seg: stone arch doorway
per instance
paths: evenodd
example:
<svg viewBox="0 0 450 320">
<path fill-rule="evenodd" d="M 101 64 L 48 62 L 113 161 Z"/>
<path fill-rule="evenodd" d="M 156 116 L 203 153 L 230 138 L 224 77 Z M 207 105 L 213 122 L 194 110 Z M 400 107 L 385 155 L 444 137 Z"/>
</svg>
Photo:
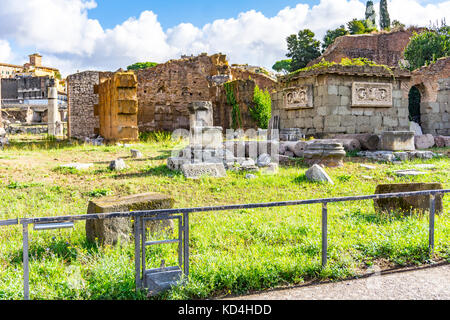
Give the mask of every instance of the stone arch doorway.
<svg viewBox="0 0 450 320">
<path fill-rule="evenodd" d="M 409 92 L 408 97 L 409 120 L 415 122 L 419 124 L 421 124 L 421 117 L 420 108 L 422 99 L 422 95 L 418 87 L 416 86 L 412 86 Z"/>
</svg>

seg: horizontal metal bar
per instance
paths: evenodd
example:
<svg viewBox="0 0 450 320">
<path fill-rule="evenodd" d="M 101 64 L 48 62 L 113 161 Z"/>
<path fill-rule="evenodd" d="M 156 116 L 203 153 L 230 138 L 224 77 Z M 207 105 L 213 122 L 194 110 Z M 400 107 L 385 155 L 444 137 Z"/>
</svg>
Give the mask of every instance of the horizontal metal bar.
<svg viewBox="0 0 450 320">
<path fill-rule="evenodd" d="M 0 221 L 0 226 L 4 226 L 15 225 L 19 224 L 19 219 L 11 219 L 7 220 L 4 220 Z"/>
<path fill-rule="evenodd" d="M 105 219 L 133 217 L 141 217 L 163 215 L 173 215 L 183 213 L 222 211 L 242 209 L 265 208 L 273 207 L 292 206 L 325 203 L 329 203 L 378 199 L 402 197 L 426 195 L 436 195 L 450 193 L 450 189 L 444 189 L 440 190 L 432 190 L 408 192 L 359 196 L 354 196 L 333 198 L 329 198 L 302 200 L 250 204 L 232 205 L 209 207 L 183 208 L 165 209 L 124 212 L 104 213 L 54 217 L 28 218 L 20 220 L 20 223 L 26 223 L 31 224 L 35 223 L 73 221 L 80 220 L 88 220 Z"/>
<path fill-rule="evenodd" d="M 146 247 L 147 246 L 151 246 L 154 245 L 163 244 L 176 243 L 181 242 L 181 239 L 171 239 L 169 240 L 152 241 L 145 242 Z"/>
<path fill-rule="evenodd" d="M 148 221 L 165 220 L 177 220 L 175 219 L 181 220 L 182 216 L 169 216 L 165 215 L 167 216 L 163 216 L 149 217 L 143 218 L 143 221 Z"/>
<path fill-rule="evenodd" d="M 61 229 L 72 228 L 74 227 L 74 223 L 72 222 L 68 222 L 64 223 L 57 223 L 39 224 L 35 224 L 34 226 L 34 230 L 40 231 L 41 230 L 46 230 Z"/>
</svg>

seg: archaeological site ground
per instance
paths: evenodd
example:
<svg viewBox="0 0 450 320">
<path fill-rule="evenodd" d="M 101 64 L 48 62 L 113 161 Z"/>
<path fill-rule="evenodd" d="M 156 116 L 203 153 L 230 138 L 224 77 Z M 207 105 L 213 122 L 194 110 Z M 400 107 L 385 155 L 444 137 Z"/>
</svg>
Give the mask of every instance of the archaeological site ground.
<svg viewBox="0 0 450 320">
<path fill-rule="evenodd" d="M 43 56 L 35 52 L 24 65 L 0 64 L 0 300 L 167 300 L 212 299 L 242 296 L 280 288 L 363 277 L 377 271 L 450 263 L 450 28 L 444 24 L 429 27 L 407 26 L 396 20 L 390 21 L 385 1 L 381 1 L 380 31 L 377 27 L 372 0 L 367 2 L 366 19 L 355 19 L 336 29 L 327 31 L 322 45 L 307 28 L 286 38 L 289 59 L 277 61 L 271 71 L 264 67 L 233 63 L 227 53 L 213 52 L 178 56 L 160 63 L 140 62 L 115 70 L 80 70 L 64 77 L 57 68 L 43 66 Z"/>
</svg>

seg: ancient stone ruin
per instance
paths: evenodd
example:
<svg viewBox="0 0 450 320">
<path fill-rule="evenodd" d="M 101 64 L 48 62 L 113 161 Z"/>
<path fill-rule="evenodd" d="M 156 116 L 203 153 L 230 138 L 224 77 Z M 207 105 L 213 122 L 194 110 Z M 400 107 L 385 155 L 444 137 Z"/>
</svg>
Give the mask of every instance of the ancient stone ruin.
<svg viewBox="0 0 450 320">
<path fill-rule="evenodd" d="M 102 79 L 99 85 L 94 87 L 94 93 L 98 93 L 99 99 L 99 104 L 94 106 L 94 115 L 99 116 L 99 134 L 108 142 L 121 142 L 138 141 L 137 115 L 138 111 L 137 92 L 137 83 L 136 76 L 131 72 L 118 72 L 110 77 Z"/>
<path fill-rule="evenodd" d="M 225 55 L 221 54 L 210 55 L 202 54 L 195 57 L 183 57 L 177 60 L 172 60 L 154 67 L 136 71 L 138 111 L 137 118 L 139 132 L 158 131 L 170 131 L 190 128 L 190 113 L 188 107 L 190 103 L 197 101 L 210 101 L 213 109 L 213 126 L 231 128 L 231 107 L 227 102 L 226 91 L 223 84 L 229 82 L 239 105 L 242 118 L 242 129 L 255 128 L 256 124 L 249 114 L 248 110 L 253 101 L 254 88 L 257 84 L 262 89 L 272 90 L 276 82 L 275 78 L 260 71 L 260 69 L 237 65 L 230 66 Z M 68 125 L 69 137 L 81 139 L 96 137 L 99 133 L 100 124 L 98 115 L 94 114 L 94 105 L 98 104 L 99 95 L 94 92 L 94 87 L 114 73 L 108 72 L 87 71 L 68 76 L 67 81 L 69 108 Z"/>
</svg>

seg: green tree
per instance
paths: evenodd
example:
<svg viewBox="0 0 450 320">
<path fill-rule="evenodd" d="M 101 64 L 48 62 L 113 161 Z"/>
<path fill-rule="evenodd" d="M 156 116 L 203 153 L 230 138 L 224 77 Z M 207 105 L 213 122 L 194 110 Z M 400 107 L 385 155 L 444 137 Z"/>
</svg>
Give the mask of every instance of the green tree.
<svg viewBox="0 0 450 320">
<path fill-rule="evenodd" d="M 423 66 L 431 63 L 442 57 L 450 56 L 450 27 L 444 26 L 436 30 L 426 31 L 419 34 L 415 33 L 414 34 L 406 48 L 404 54 L 405 58 L 409 61 L 410 70 L 414 70 Z"/>
<path fill-rule="evenodd" d="M 373 1 L 367 1 L 366 7 L 365 18 L 368 22 L 369 21 L 372 27 L 376 27 L 376 13 L 374 9 L 374 6 Z"/>
<path fill-rule="evenodd" d="M 292 59 L 284 59 L 286 60 L 281 60 L 276 62 L 272 67 L 272 69 L 278 72 L 289 73 L 291 69 L 291 65 Z"/>
<path fill-rule="evenodd" d="M 390 18 L 387 6 L 387 0 L 381 0 L 380 3 L 380 28 L 383 30 L 389 29 L 391 25 Z"/>
<path fill-rule="evenodd" d="M 394 28 L 405 28 L 405 24 L 404 24 L 397 20 L 393 20 L 391 24 L 391 27 Z"/>
<path fill-rule="evenodd" d="M 268 128 L 269 123 L 271 116 L 271 97 L 270 93 L 266 90 L 262 90 L 256 85 L 254 90 L 253 105 L 249 109 L 250 114 L 257 124 L 259 128 L 266 129 Z"/>
<path fill-rule="evenodd" d="M 134 64 L 133 64 L 127 67 L 127 70 L 137 70 L 149 68 L 153 67 L 157 65 L 158 65 L 158 63 L 152 62 L 139 62 Z"/>
<path fill-rule="evenodd" d="M 309 62 L 315 59 L 320 56 L 320 41 L 314 39 L 315 34 L 309 29 L 299 30 L 298 36 L 294 34 L 287 37 L 288 54 L 286 56 L 292 59 L 290 72 L 306 67 Z"/>
<path fill-rule="evenodd" d="M 342 25 L 338 28 L 333 30 L 327 30 L 327 31 L 324 37 L 322 46 L 323 50 L 324 50 L 330 46 L 332 44 L 333 44 L 336 38 L 342 36 L 349 34 L 348 30 L 346 29 L 344 25 Z"/>
<path fill-rule="evenodd" d="M 372 26 L 371 22 L 367 20 L 363 20 L 353 19 L 347 23 L 347 26 L 349 31 L 351 35 L 362 34 L 370 33 L 373 31 L 377 31 L 376 26 Z"/>
</svg>

